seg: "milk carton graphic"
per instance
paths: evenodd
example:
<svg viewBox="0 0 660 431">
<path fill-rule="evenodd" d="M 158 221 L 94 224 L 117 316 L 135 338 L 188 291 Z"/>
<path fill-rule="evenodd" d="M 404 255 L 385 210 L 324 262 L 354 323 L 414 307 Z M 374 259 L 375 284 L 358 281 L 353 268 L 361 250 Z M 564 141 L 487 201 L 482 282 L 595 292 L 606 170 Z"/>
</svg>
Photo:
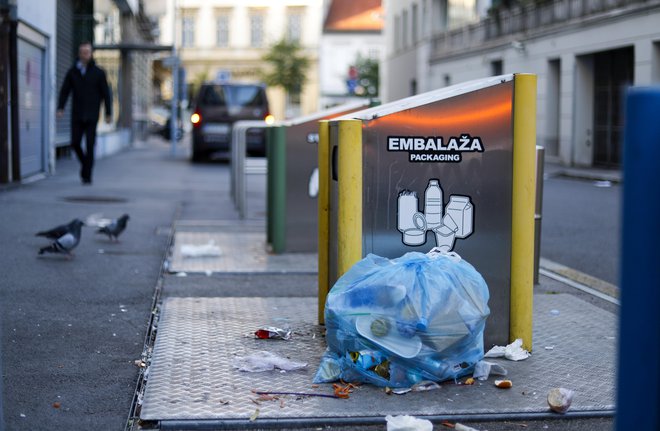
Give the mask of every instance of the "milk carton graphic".
<svg viewBox="0 0 660 431">
<path fill-rule="evenodd" d="M 456 237 L 461 239 L 469 236 L 473 230 L 473 207 L 469 197 L 467 196 L 463 196 L 451 195 L 449 203 L 445 209 L 445 218 L 449 217 L 453 223 L 452 226 L 456 225 Z M 446 226 L 450 224 L 448 220 L 444 222 Z"/>
</svg>

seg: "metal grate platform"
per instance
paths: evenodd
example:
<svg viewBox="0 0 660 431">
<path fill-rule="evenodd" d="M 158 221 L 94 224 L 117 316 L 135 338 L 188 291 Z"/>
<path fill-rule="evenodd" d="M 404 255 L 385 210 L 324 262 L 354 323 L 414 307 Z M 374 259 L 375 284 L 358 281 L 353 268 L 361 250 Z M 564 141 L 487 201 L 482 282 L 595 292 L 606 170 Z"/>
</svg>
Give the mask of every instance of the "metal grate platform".
<svg viewBox="0 0 660 431">
<path fill-rule="evenodd" d="M 317 255 L 309 253 L 285 254 L 277 255 L 268 253 L 266 244 L 265 227 L 237 226 L 226 226 L 207 229 L 203 232 L 193 231 L 183 231 L 179 227 L 175 233 L 169 272 L 188 272 L 263 273 L 274 272 L 313 273 L 317 272 L 318 261 Z M 192 245 L 199 246 L 211 243 L 220 248 L 221 252 L 219 256 L 199 257 L 186 257 L 181 253 L 183 245 Z"/>
<path fill-rule="evenodd" d="M 159 328 L 140 416 L 142 420 L 169 421 L 209 420 L 248 424 L 251 416 L 259 409 L 257 422 L 274 420 L 281 424 L 302 419 L 310 423 L 327 423 L 348 418 L 381 418 L 389 413 L 422 416 L 550 414 L 545 399 L 550 388 L 565 387 L 576 391 L 570 414 L 589 412 L 613 413 L 615 393 L 616 316 L 566 294 L 553 295 L 535 295 L 534 350 L 532 357 L 520 362 L 498 360 L 508 371 L 514 387 L 509 390 L 496 389 L 492 379 L 473 386 L 444 385 L 440 390 L 387 396 L 381 388 L 363 384 L 346 400 L 323 398 L 284 396 L 280 400 L 255 402 L 256 396 L 251 390 L 333 393 L 330 384 L 312 388 L 312 379 L 325 348 L 320 327 L 316 325 L 316 298 L 169 298 L 163 304 Z M 233 369 L 231 363 L 234 356 L 243 356 L 263 349 L 308 364 L 307 370 L 290 372 L 245 373 Z M 253 339 L 252 334 L 260 325 L 290 326 L 295 335 L 290 341 Z"/>
</svg>

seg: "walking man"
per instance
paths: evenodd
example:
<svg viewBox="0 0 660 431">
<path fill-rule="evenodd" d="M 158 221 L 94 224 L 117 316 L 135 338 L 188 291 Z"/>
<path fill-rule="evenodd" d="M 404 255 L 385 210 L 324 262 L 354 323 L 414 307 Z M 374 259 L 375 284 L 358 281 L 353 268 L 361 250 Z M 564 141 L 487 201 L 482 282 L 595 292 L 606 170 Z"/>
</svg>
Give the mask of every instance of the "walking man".
<svg viewBox="0 0 660 431">
<path fill-rule="evenodd" d="M 110 123 L 112 119 L 112 96 L 107 81 L 105 72 L 95 64 L 92 55 L 92 46 L 90 42 L 84 42 L 79 45 L 78 59 L 76 63 L 67 73 L 60 89 L 57 111 L 57 117 L 62 118 L 64 114 L 64 109 L 68 96 L 72 93 L 72 104 L 71 145 L 81 165 L 80 175 L 83 184 L 92 184 L 92 170 L 94 162 L 94 151 L 96 136 L 96 129 L 99 117 L 101 101 L 105 103 L 105 123 Z M 81 143 L 84 134 L 86 146 L 84 152 Z"/>
</svg>

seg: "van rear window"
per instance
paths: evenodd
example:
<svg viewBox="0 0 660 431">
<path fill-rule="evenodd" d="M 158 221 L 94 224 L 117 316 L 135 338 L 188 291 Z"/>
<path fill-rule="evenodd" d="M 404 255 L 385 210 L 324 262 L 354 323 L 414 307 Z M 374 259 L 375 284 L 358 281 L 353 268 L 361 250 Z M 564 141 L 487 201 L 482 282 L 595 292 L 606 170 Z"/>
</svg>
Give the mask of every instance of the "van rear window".
<svg viewBox="0 0 660 431">
<path fill-rule="evenodd" d="M 233 85 L 229 86 L 217 85 L 211 85 L 206 87 L 201 99 L 203 105 L 218 106 L 255 107 L 262 107 L 265 103 L 265 99 L 261 86 L 243 85 Z"/>
</svg>

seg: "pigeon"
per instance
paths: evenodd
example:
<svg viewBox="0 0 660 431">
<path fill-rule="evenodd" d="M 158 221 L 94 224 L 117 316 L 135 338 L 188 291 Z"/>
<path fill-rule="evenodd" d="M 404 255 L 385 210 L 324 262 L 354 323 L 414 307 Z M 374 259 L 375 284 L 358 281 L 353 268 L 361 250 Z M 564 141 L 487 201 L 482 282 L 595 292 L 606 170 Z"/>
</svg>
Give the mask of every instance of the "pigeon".
<svg viewBox="0 0 660 431">
<path fill-rule="evenodd" d="M 83 223 L 81 220 L 77 219 L 72 221 L 70 230 L 65 233 L 54 241 L 51 245 L 44 247 L 39 250 L 39 255 L 43 255 L 45 253 L 63 253 L 70 257 L 72 255 L 71 251 L 77 246 L 80 240 Z"/>
<path fill-rule="evenodd" d="M 77 222 L 82 222 L 77 218 L 66 224 L 60 225 L 53 228 L 49 230 L 41 231 L 35 234 L 35 236 L 41 236 L 45 237 L 49 239 L 56 240 L 68 233 L 72 231 L 73 227 Z"/>
<path fill-rule="evenodd" d="M 118 236 L 125 230 L 127 223 L 130 218 L 128 214 L 124 214 L 116 220 L 112 220 L 112 222 L 106 226 L 101 227 L 95 232 L 97 233 L 106 234 L 110 240 L 117 241 L 118 243 Z"/>
</svg>

